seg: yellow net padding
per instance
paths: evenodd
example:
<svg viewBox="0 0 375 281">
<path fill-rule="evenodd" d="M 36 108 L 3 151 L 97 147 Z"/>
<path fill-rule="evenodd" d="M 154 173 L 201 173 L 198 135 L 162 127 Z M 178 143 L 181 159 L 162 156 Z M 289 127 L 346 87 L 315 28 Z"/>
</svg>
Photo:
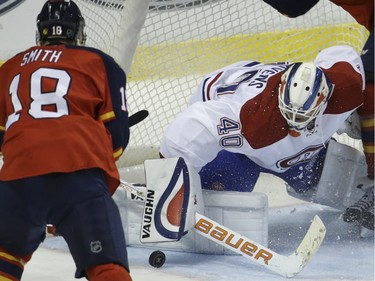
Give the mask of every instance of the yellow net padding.
<svg viewBox="0 0 375 281">
<path fill-rule="evenodd" d="M 323 26 L 307 29 L 296 29 L 277 32 L 265 32 L 254 34 L 237 35 L 223 38 L 216 37 L 203 40 L 194 40 L 177 43 L 166 43 L 155 45 L 143 45 L 137 47 L 130 75 L 130 80 L 137 81 L 170 77 L 182 77 L 187 75 L 204 74 L 238 61 L 245 60 L 252 60 L 264 62 L 303 61 L 310 61 L 314 59 L 319 51 L 332 45 L 343 44 L 350 45 L 360 52 L 364 42 L 362 41 L 363 27 L 355 23 L 341 25 Z"/>
</svg>

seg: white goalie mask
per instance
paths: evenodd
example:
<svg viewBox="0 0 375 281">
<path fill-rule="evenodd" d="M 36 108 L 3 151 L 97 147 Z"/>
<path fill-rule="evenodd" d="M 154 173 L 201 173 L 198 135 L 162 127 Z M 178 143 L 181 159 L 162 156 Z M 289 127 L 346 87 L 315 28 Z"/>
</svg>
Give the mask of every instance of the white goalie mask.
<svg viewBox="0 0 375 281">
<path fill-rule="evenodd" d="M 290 65 L 281 78 L 281 83 L 279 89 L 279 108 L 282 115 L 286 120 L 290 128 L 290 129 L 298 131 L 304 130 L 312 121 L 314 121 L 322 110 L 333 90 L 334 86 L 325 75 L 322 70 L 317 67 L 312 63 L 296 63 L 291 65 Z"/>
</svg>

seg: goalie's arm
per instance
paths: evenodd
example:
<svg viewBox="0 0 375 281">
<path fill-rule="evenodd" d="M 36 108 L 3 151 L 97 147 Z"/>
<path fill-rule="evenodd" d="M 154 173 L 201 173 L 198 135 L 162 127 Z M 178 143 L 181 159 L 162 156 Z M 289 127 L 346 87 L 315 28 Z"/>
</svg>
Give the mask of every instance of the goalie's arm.
<svg viewBox="0 0 375 281">
<path fill-rule="evenodd" d="M 200 171 L 203 166 L 212 161 L 223 148 L 219 145 L 222 136 L 218 135 L 217 127 L 224 115 L 234 121 L 235 117 L 230 110 L 230 106 L 227 102 L 221 101 L 217 101 L 214 103 L 206 103 L 196 102 L 190 106 L 176 117 L 167 127 L 164 133 L 160 148 L 160 154 L 165 158 L 181 157 L 196 171 Z M 232 147 L 232 151 L 236 150 Z"/>
</svg>

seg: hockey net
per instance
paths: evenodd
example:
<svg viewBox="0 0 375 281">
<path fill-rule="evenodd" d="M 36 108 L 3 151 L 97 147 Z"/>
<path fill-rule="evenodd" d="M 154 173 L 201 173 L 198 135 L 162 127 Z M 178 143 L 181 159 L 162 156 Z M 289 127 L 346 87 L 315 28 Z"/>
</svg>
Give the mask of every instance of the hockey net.
<svg viewBox="0 0 375 281">
<path fill-rule="evenodd" d="M 119 167 L 130 166 L 142 163 L 145 159 L 158 157 L 158 149 L 165 127 L 187 106 L 187 102 L 204 75 L 216 69 L 241 60 L 256 60 L 264 62 L 312 60 L 321 49 L 338 44 L 348 44 L 360 51 L 368 35 L 367 31 L 362 27 L 344 10 L 328 1 L 321 1 L 305 15 L 294 19 L 288 19 L 260 0 L 104 0 L 76 0 L 86 20 L 86 31 L 88 35 L 87 45 L 96 47 L 114 56 L 121 66 L 126 70 L 128 77 L 127 95 L 131 114 L 146 108 L 150 113 L 149 117 L 141 123 L 131 128 L 131 139 L 126 152 L 119 162 Z"/>
</svg>

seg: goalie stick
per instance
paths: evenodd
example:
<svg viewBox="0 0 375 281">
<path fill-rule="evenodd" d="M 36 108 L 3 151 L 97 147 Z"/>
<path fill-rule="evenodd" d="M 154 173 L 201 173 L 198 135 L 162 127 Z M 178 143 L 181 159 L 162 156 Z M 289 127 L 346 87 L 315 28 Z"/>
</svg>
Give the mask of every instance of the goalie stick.
<svg viewBox="0 0 375 281">
<path fill-rule="evenodd" d="M 264 267 L 273 272 L 288 278 L 293 277 L 299 273 L 312 258 L 320 247 L 326 234 L 326 229 L 322 221 L 317 215 L 313 218 L 312 222 L 305 236 L 295 251 L 288 256 L 279 254 L 264 246 L 246 237 L 241 235 L 201 214 L 195 212 L 195 223 L 194 230 L 199 234 L 208 239 L 213 241 L 234 252 Z M 145 199 L 146 187 L 133 185 L 121 180 L 120 186 L 138 198 Z"/>
</svg>

